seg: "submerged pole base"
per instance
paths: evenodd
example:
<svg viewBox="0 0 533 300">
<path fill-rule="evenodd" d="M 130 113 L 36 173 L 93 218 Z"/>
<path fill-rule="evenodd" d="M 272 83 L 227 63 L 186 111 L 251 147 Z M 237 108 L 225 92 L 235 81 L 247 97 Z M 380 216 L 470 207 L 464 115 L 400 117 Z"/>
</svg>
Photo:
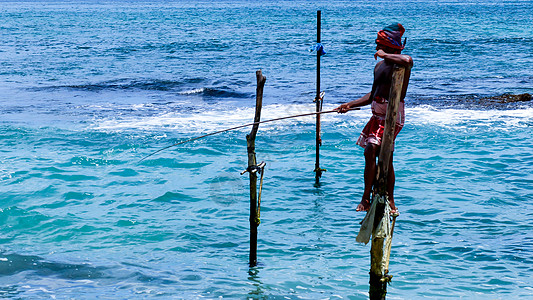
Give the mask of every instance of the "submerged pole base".
<svg viewBox="0 0 533 300">
<path fill-rule="evenodd" d="M 323 168 L 317 167 L 316 167 L 314 171 L 319 178 L 322 176 L 322 173 L 327 171 L 328 170 Z"/>
<path fill-rule="evenodd" d="M 387 283 L 391 280 L 387 277 L 389 276 L 384 276 L 373 274 L 375 273 L 370 272 L 370 280 L 369 299 L 372 300 L 384 300 L 386 299 L 387 289 Z"/>
<path fill-rule="evenodd" d="M 318 167 L 316 167 L 314 171 L 315 173 L 315 186 L 319 186 L 320 184 L 320 179 L 322 175 L 323 171 L 324 172 L 328 170 Z"/>
</svg>

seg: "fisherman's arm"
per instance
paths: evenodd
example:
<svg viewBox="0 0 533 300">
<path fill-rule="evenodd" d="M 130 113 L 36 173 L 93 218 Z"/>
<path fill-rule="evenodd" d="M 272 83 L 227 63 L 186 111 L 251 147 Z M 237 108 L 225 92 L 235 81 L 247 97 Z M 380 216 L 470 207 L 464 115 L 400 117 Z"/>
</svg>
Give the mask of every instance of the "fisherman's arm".
<svg viewBox="0 0 533 300">
<path fill-rule="evenodd" d="M 348 111 L 349 109 L 353 108 L 367 105 L 371 103 L 371 93 L 373 92 L 370 92 L 358 99 L 345 103 L 341 105 L 335 109 L 338 113 L 344 113 Z"/>
<path fill-rule="evenodd" d="M 390 63 L 398 64 L 407 67 L 411 68 L 413 66 L 413 62 L 412 58 L 408 55 L 400 54 L 395 54 L 387 53 L 381 49 L 376 52 L 374 56 L 375 58 L 379 57 Z"/>
</svg>

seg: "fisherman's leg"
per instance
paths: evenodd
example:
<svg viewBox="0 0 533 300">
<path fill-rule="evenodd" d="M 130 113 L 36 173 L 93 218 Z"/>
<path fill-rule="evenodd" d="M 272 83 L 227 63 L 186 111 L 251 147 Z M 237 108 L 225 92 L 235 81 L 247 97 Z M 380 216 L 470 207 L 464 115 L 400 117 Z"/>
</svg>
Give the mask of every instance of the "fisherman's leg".
<svg viewBox="0 0 533 300">
<path fill-rule="evenodd" d="M 365 149 L 364 153 L 365 159 L 364 182 L 364 191 L 361 202 L 359 204 L 356 209 L 356 211 L 365 211 L 369 209 L 370 205 L 370 195 L 375 179 L 377 166 L 376 165 L 376 159 L 378 148 L 376 144 L 368 143 Z"/>
<path fill-rule="evenodd" d="M 395 205 L 394 198 L 395 175 L 393 164 L 393 153 L 391 153 L 389 169 L 387 183 L 387 187 L 388 197 L 390 205 L 392 212 L 395 212 L 397 209 Z"/>
</svg>

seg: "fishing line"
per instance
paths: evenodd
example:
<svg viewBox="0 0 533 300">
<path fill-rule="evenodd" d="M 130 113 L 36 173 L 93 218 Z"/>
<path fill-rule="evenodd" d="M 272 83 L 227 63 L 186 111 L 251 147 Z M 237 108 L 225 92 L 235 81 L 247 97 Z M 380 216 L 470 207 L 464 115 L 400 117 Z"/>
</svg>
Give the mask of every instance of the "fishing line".
<svg viewBox="0 0 533 300">
<path fill-rule="evenodd" d="M 139 163 L 148 158 L 160 152 L 173 147 L 193 141 L 210 136 L 242 128 L 259 124 L 271 122 L 278 121 L 286 119 L 301 117 L 315 115 L 337 112 L 336 108 L 335 110 L 324 111 L 318 112 L 314 112 L 296 115 L 282 117 L 263 121 L 250 123 L 218 131 L 185 140 L 162 148 L 142 158 Z M 358 110 L 361 108 L 355 108 L 348 109 L 345 111 Z"/>
</svg>

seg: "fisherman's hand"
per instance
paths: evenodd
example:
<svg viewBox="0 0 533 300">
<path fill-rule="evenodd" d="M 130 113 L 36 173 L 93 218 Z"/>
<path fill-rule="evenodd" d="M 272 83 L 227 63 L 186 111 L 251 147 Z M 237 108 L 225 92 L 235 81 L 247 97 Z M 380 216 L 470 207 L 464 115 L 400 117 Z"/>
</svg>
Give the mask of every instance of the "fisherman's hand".
<svg viewBox="0 0 533 300">
<path fill-rule="evenodd" d="M 387 54 L 386 52 L 381 49 L 379 49 L 374 55 L 375 60 L 377 60 L 377 57 L 383 58 L 384 59 Z"/>
<path fill-rule="evenodd" d="M 347 103 L 345 103 L 341 105 L 334 110 L 338 112 L 339 113 L 345 113 L 350 109 L 350 105 Z"/>
</svg>

